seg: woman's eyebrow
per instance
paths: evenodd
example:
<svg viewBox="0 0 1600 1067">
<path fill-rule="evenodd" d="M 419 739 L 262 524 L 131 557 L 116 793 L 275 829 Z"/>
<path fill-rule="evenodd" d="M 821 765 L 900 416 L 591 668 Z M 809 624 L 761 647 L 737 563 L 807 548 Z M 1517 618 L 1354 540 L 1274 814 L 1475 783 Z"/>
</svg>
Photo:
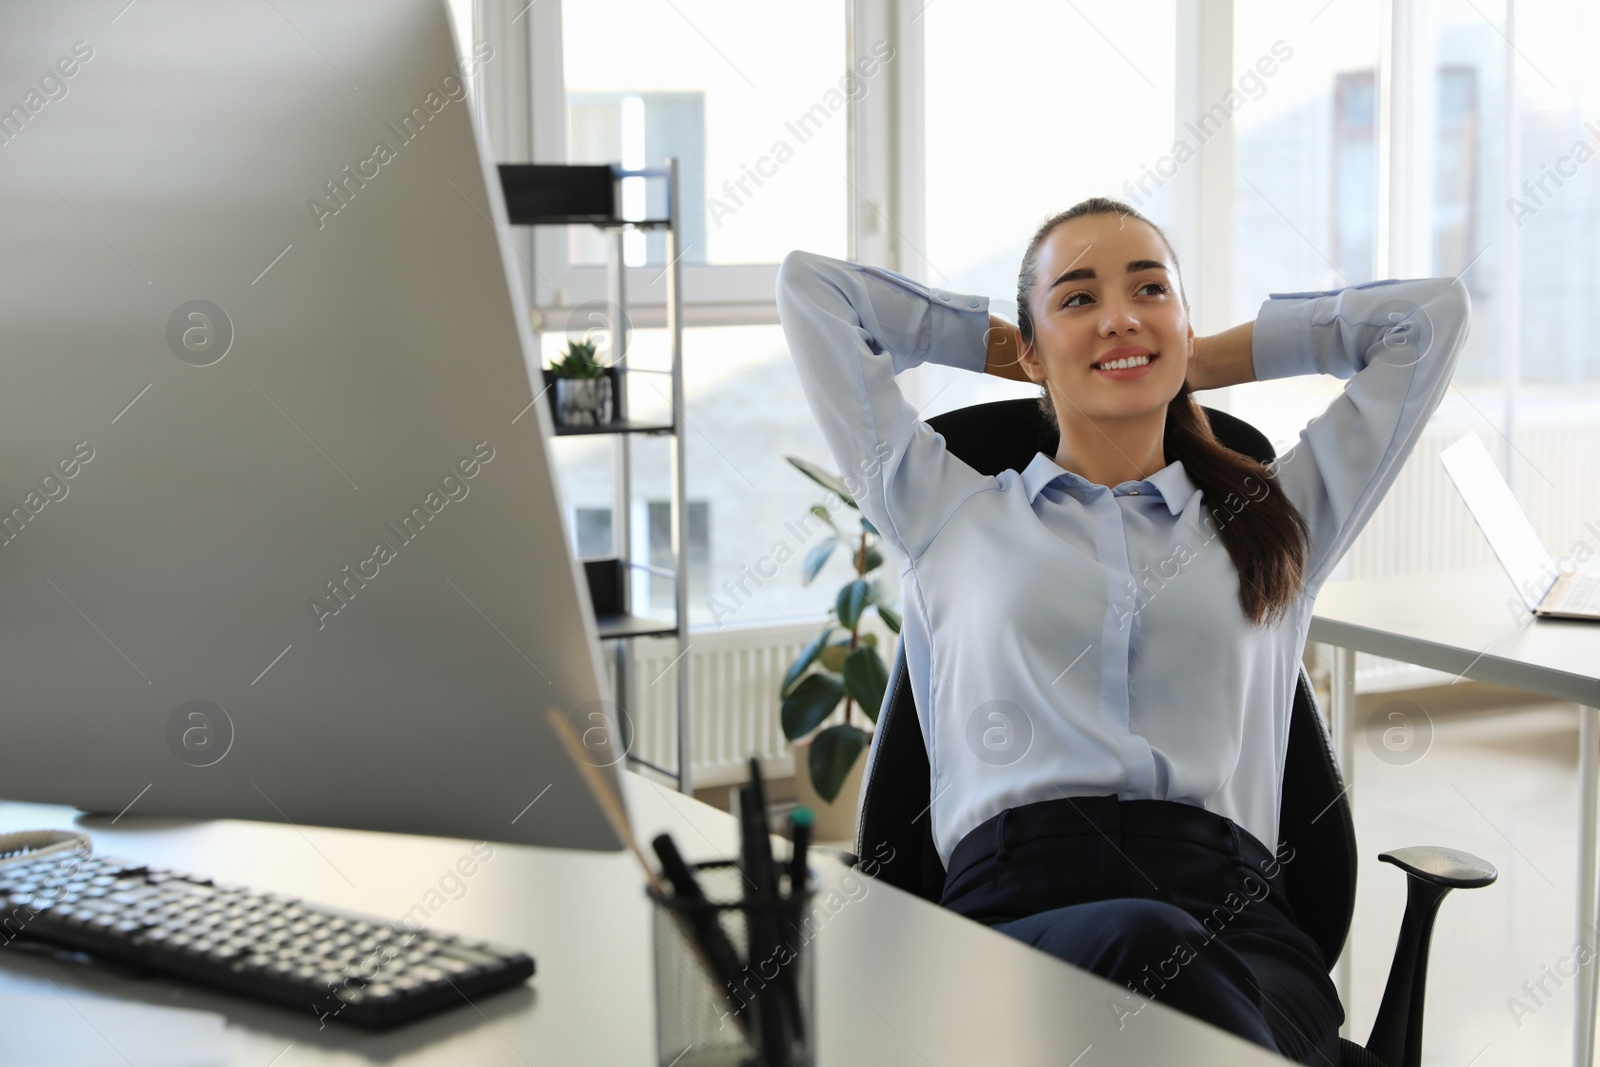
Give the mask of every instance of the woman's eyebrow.
<svg viewBox="0 0 1600 1067">
<path fill-rule="evenodd" d="M 1073 281 L 1092 279 L 1098 277 L 1093 267 L 1083 267 L 1067 271 L 1058 277 L 1047 289 L 1047 294 L 1060 284 Z M 1153 269 L 1167 271 L 1166 265 L 1158 261 L 1145 259 L 1130 261 L 1126 266 L 1126 272 L 1131 274 L 1141 271 Z"/>
</svg>

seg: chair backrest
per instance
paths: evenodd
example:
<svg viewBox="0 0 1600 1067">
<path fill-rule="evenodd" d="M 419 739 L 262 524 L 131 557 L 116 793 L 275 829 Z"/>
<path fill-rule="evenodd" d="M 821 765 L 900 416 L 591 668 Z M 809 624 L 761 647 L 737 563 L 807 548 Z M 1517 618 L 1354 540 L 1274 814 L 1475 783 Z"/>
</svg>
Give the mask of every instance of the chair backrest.
<svg viewBox="0 0 1600 1067">
<path fill-rule="evenodd" d="M 1302 668 L 1294 697 L 1280 806 L 1279 849 L 1286 892 L 1300 927 L 1318 944 L 1330 969 L 1342 950 L 1353 914 L 1357 858 L 1352 815 L 1342 780 L 1309 680 Z M 880 860 L 869 867 L 876 878 L 937 903 L 941 896 L 946 873 L 932 839 L 930 763 L 910 687 L 902 641 L 898 642 L 886 700 L 875 729 L 881 734 L 865 776 L 855 854 Z M 983 474 L 994 475 L 1005 469 L 1023 470 L 1038 451 L 1054 456 L 1059 438 L 1031 398 L 978 404 L 930 418 L 928 424 L 944 437 L 949 452 Z M 1223 445 L 1265 463 L 1275 456 L 1270 442 L 1253 426 L 1226 413 L 1204 407 L 1215 435 Z"/>
</svg>

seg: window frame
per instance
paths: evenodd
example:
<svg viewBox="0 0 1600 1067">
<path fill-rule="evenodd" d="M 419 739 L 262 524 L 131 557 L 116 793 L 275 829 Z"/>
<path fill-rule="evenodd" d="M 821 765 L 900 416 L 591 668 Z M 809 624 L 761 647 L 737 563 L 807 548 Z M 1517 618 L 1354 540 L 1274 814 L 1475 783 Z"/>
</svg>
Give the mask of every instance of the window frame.
<svg viewBox="0 0 1600 1067">
<path fill-rule="evenodd" d="M 847 0 L 847 40 L 852 59 L 867 54 L 871 41 L 888 40 L 897 52 L 890 79 L 849 107 L 846 168 L 853 190 L 847 215 L 848 258 L 895 269 L 926 281 L 923 166 L 925 107 L 921 4 L 881 0 Z M 1432 268 L 1431 231 L 1412 208 L 1425 200 L 1432 175 L 1431 144 L 1411 132 L 1432 127 L 1433 59 L 1422 0 L 1389 0 L 1380 28 L 1376 276 L 1415 276 Z M 483 69 L 484 120 L 500 162 L 561 161 L 566 152 L 561 0 L 475 0 L 479 33 L 494 45 L 500 58 Z M 1181 210 L 1168 229 L 1181 258 L 1191 266 L 1196 329 L 1210 333 L 1229 327 L 1233 246 L 1231 128 L 1229 152 L 1209 152 L 1181 177 Z M 685 326 L 776 325 L 775 263 L 684 267 L 683 317 Z M 563 321 L 568 308 L 605 297 L 605 269 L 566 264 L 566 235 L 553 227 L 504 235 L 519 251 L 536 329 Z M 1176 122 L 1181 126 L 1199 100 L 1212 99 L 1232 81 L 1234 4 L 1180 5 Z M 1510 293 L 1502 344 L 1505 397 L 1500 430 L 1515 441 L 1519 351 L 1515 291 L 1520 279 L 1515 229 L 1502 218 L 1497 237 L 1505 252 L 1500 289 Z M 664 282 L 657 267 L 626 270 L 628 309 L 635 325 L 647 328 L 664 325 Z M 1505 26 L 1505 103 L 1515 100 L 1514 17 Z M 1503 136 L 1515 147 L 1521 118 L 1513 105 L 1505 108 Z M 1228 411 L 1231 388 L 1202 394 L 1203 403 Z M 915 371 L 903 383 L 909 400 L 928 401 Z M 1507 179 L 1517 176 L 1515 151 L 1501 161 Z"/>
<path fill-rule="evenodd" d="M 870 93 L 850 104 L 847 113 L 846 176 L 859 195 L 850 197 L 846 241 L 849 256 L 883 263 L 884 233 L 906 232 L 888 188 L 892 176 L 918 170 L 901 166 L 896 153 L 904 138 L 881 135 L 892 122 L 891 98 L 904 96 L 904 84 L 892 84 L 884 93 Z M 526 23 L 525 46 L 529 65 L 527 120 L 531 134 L 529 162 L 566 162 L 566 110 L 561 0 L 545 0 L 530 7 L 517 20 Z M 778 261 L 729 265 L 683 264 L 681 271 L 684 326 L 778 324 L 775 290 Z M 561 323 L 568 308 L 607 297 L 605 266 L 569 263 L 566 234 L 563 228 L 543 227 L 532 231 L 532 263 L 536 268 L 530 281 L 530 302 L 538 322 Z M 851 61 L 862 53 L 857 42 L 890 39 L 897 51 L 896 83 L 907 79 L 898 62 L 906 54 L 882 0 L 846 0 L 846 39 Z M 634 325 L 647 328 L 665 325 L 665 279 L 659 266 L 625 268 L 627 310 Z"/>
</svg>

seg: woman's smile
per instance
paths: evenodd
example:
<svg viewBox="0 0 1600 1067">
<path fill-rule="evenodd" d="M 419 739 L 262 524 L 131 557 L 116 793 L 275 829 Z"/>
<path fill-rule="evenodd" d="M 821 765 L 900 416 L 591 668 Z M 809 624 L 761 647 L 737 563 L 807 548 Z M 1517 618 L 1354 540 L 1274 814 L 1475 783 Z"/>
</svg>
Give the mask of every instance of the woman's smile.
<svg viewBox="0 0 1600 1067">
<path fill-rule="evenodd" d="M 1091 365 L 1091 369 L 1113 380 L 1128 380 L 1140 378 L 1148 374 L 1158 355 L 1147 348 L 1137 345 L 1123 345 L 1112 349 L 1099 360 Z"/>
</svg>

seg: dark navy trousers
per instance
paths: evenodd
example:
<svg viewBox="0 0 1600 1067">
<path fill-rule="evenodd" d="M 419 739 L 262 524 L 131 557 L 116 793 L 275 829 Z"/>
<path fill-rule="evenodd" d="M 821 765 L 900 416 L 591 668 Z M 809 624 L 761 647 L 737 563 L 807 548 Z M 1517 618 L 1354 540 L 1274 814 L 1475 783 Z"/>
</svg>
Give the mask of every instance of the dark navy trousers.
<svg viewBox="0 0 1600 1067">
<path fill-rule="evenodd" d="M 1283 868 L 1293 863 L 1293 850 L 1286 844 L 1276 855 L 1230 819 L 1184 803 L 1100 796 L 1059 798 L 1006 809 L 965 835 L 952 854 L 940 905 L 1109 979 L 1124 989 L 1108 996 L 1106 1008 L 1124 1028 L 1139 1025 L 1138 1015 L 1151 1001 L 1181 1010 L 1302 1063 L 1337 1067 L 1343 1010 L 1317 944 L 1297 927 L 1284 890 Z"/>
</svg>

